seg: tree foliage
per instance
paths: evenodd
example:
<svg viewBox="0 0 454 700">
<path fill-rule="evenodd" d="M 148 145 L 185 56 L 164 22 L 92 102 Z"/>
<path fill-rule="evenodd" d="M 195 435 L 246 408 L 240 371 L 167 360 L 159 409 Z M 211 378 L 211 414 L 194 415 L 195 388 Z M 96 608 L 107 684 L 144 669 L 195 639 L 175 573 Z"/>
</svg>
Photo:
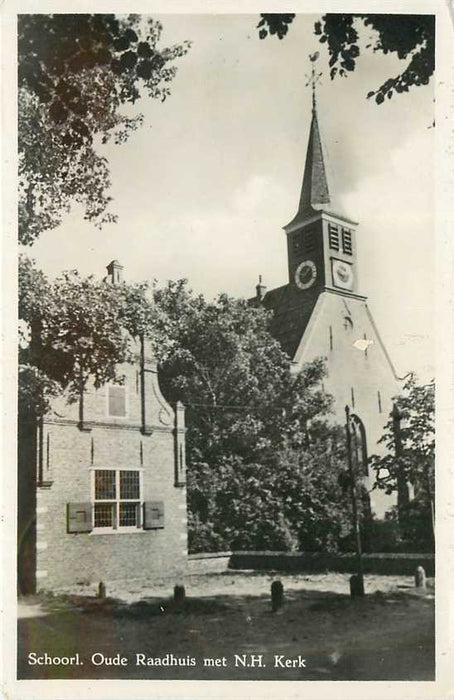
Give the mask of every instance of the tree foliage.
<svg viewBox="0 0 454 700">
<path fill-rule="evenodd" d="M 367 98 L 374 97 L 377 104 L 383 103 L 386 98 L 391 98 L 394 93 L 408 92 L 411 87 L 427 84 L 434 71 L 435 63 L 435 17 L 430 15 L 368 14 L 332 14 L 328 13 L 315 23 L 314 30 L 320 41 L 327 45 L 331 80 L 339 75 L 344 77 L 355 70 L 360 51 L 358 26 L 362 24 L 366 28 L 373 30 L 367 49 L 385 54 L 394 53 L 400 60 L 408 60 L 404 70 L 396 76 L 388 78 L 384 83 L 368 93 Z M 278 36 L 281 40 L 287 33 L 290 25 L 295 18 L 295 14 L 262 14 L 258 26 L 260 39 L 265 38 L 269 34 Z"/>
<path fill-rule="evenodd" d="M 345 441 L 343 432 L 329 426 L 326 421 L 331 405 L 331 397 L 322 392 L 320 386 L 325 371 L 322 359 L 309 363 L 298 376 L 291 373 L 289 358 L 268 331 L 269 313 L 222 294 L 213 303 L 193 294 L 181 280 L 155 292 L 155 302 L 167 315 L 174 348 L 160 365 L 163 391 L 172 401 L 181 400 L 186 407 L 187 435 L 189 533 L 191 551 L 246 547 L 259 549 L 336 548 L 349 526 L 349 505 L 339 486 L 338 474 L 345 465 Z"/>
<path fill-rule="evenodd" d="M 311 443 L 300 450 L 293 448 L 264 449 L 253 461 L 234 453 L 222 458 L 214 465 L 201 462 L 191 466 L 188 476 L 189 542 L 191 551 L 205 551 L 235 549 L 295 551 L 337 551 L 350 531 L 349 501 L 344 496 L 338 482 L 338 474 L 345 461 L 343 436 L 325 424 L 311 431 Z"/>
<path fill-rule="evenodd" d="M 268 331 L 269 314 L 264 310 L 251 307 L 246 301 L 234 299 L 222 293 L 214 302 L 209 302 L 201 295 L 194 295 L 183 280 L 155 292 L 155 302 L 170 320 L 174 351 L 161 365 L 161 376 L 164 389 L 172 401 L 180 400 L 186 405 L 191 419 L 190 424 L 189 443 L 193 458 L 215 459 L 226 452 L 239 453 L 249 457 L 272 444 L 276 446 L 286 440 L 299 441 L 301 429 L 315 416 L 328 413 L 332 399 L 316 387 L 324 372 L 322 360 L 310 364 L 298 375 L 292 376 L 290 372 L 290 359 Z"/>
<path fill-rule="evenodd" d="M 376 484 L 378 488 L 384 489 L 388 494 L 397 491 L 397 478 L 398 470 L 402 469 L 406 480 L 412 484 L 417 493 L 428 490 L 434 492 L 435 432 L 435 386 L 433 381 L 424 385 L 418 385 L 412 374 L 404 386 L 404 393 L 395 400 L 400 416 L 400 438 L 402 446 L 401 455 L 396 458 L 395 451 L 395 434 L 392 417 L 387 423 L 384 434 L 379 442 L 385 445 L 387 452 L 383 457 L 371 456 L 371 463 L 376 473 Z"/>
<path fill-rule="evenodd" d="M 19 267 L 19 317 L 22 322 L 22 335 L 19 356 L 20 363 L 19 382 L 21 407 L 42 414 L 46 411 L 52 397 L 65 391 L 70 400 L 78 398 L 90 380 L 96 388 L 109 381 L 121 381 L 120 364 L 134 359 L 134 339 L 152 330 L 154 340 L 165 323 L 152 303 L 146 284 L 127 284 L 113 285 L 106 280 L 96 280 L 92 277 L 84 278 L 75 271 L 65 272 L 54 281 L 50 282 L 28 257 L 21 255 Z"/>
<path fill-rule="evenodd" d="M 415 498 L 400 514 L 408 538 L 412 537 L 410 530 L 417 532 L 421 531 L 421 521 L 426 524 L 422 527 L 433 529 L 435 480 L 435 386 L 433 381 L 424 385 L 418 385 L 413 374 L 405 384 L 403 394 L 396 399 L 396 406 L 400 415 L 400 424 L 399 428 L 400 448 L 396 452 L 396 426 L 392 418 L 388 422 L 380 442 L 386 446 L 386 453 L 382 456 L 373 455 L 370 459 L 371 467 L 375 470 L 376 478 L 375 485 L 389 494 L 398 491 L 400 474 L 413 487 Z"/>
<path fill-rule="evenodd" d="M 98 225 L 115 218 L 106 211 L 110 200 L 107 191 L 110 185 L 108 161 L 97 151 L 97 146 L 110 140 L 121 144 L 142 122 L 142 115 L 129 116 L 121 106 L 134 103 L 144 95 L 163 100 L 171 93 L 169 85 L 177 71 L 172 62 L 186 53 L 188 43 L 166 48 L 159 47 L 162 25 L 151 18 L 145 21 L 139 15 L 117 16 L 112 15 L 56 14 L 46 15 L 19 15 L 18 31 L 19 239 L 24 244 L 31 244 L 43 230 L 56 227 L 74 200 L 85 207 L 85 217 Z"/>
</svg>

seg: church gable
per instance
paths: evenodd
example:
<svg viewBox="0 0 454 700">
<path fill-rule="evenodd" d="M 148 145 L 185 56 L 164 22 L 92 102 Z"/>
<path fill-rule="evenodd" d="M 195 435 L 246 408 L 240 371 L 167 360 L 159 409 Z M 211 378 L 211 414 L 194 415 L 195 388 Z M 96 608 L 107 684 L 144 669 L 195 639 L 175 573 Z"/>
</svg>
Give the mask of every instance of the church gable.
<svg viewBox="0 0 454 700">
<path fill-rule="evenodd" d="M 331 375 L 338 368 L 351 366 L 354 376 L 379 372 L 394 382 L 398 382 L 393 366 L 377 331 L 367 304 L 363 298 L 348 297 L 330 292 L 324 292 L 320 296 L 310 320 L 301 338 L 292 360 L 299 366 L 315 357 L 326 356 Z"/>
</svg>

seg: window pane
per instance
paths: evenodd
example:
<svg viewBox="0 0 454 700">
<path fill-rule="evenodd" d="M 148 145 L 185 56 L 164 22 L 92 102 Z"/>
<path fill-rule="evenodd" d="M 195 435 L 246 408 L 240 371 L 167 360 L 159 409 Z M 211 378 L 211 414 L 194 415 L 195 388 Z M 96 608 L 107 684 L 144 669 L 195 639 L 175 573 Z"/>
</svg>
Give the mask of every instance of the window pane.
<svg viewBox="0 0 454 700">
<path fill-rule="evenodd" d="M 124 386 L 108 386 L 108 405 L 109 415 L 119 417 L 126 417 L 126 394 Z"/>
<path fill-rule="evenodd" d="M 94 511 L 94 527 L 113 527 L 114 519 L 113 521 L 114 505 L 116 504 L 109 503 L 105 503 L 99 504 L 95 504 Z"/>
<path fill-rule="evenodd" d="M 139 505 L 138 503 L 120 503 L 120 519 L 119 526 L 137 526 L 137 513 Z"/>
<path fill-rule="evenodd" d="M 140 492 L 139 471 L 120 471 L 120 499 L 140 499 Z"/>
<path fill-rule="evenodd" d="M 95 470 L 95 499 L 116 499 L 115 471 L 111 470 Z"/>
</svg>

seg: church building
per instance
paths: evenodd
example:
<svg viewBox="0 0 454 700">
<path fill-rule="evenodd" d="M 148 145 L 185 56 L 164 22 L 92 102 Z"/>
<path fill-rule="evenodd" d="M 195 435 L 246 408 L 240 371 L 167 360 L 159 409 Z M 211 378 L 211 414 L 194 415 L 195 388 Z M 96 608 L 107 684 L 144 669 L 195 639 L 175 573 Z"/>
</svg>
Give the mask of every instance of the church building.
<svg viewBox="0 0 454 700">
<path fill-rule="evenodd" d="M 365 428 L 368 454 L 381 453 L 378 443 L 392 408 L 392 398 L 400 392 L 401 384 L 375 324 L 365 296 L 361 294 L 357 248 L 357 222 L 345 213 L 336 201 L 328 180 L 318 121 L 315 97 L 313 92 L 312 116 L 301 193 L 297 213 L 284 228 L 287 240 L 288 268 L 289 280 L 287 284 L 269 291 L 259 281 L 256 301 L 273 312 L 271 331 L 292 359 L 295 371 L 299 371 L 304 364 L 318 357 L 326 357 L 327 375 L 324 381 L 324 390 L 334 396 L 334 420 L 345 425 L 345 406 L 360 419 Z M 382 491 L 374 490 L 370 494 L 372 511 L 380 518 L 393 503 Z M 371 491 L 374 480 L 374 474 L 363 474 L 366 487 Z"/>
</svg>

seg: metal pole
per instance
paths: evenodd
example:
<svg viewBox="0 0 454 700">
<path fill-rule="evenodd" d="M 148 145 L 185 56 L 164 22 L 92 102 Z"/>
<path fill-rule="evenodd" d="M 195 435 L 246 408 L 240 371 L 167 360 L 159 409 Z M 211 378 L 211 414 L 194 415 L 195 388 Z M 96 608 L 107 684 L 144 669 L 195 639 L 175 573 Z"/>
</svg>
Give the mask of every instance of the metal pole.
<svg viewBox="0 0 454 700">
<path fill-rule="evenodd" d="M 362 553 L 361 540 L 358 517 L 356 490 L 356 480 L 352 462 L 351 445 L 350 418 L 350 410 L 347 404 L 345 408 L 346 418 L 347 453 L 351 498 L 352 506 L 353 526 L 355 534 L 357 561 L 357 572 L 361 590 L 362 591 L 361 595 L 364 595 L 364 581 L 363 572 Z"/>
</svg>

